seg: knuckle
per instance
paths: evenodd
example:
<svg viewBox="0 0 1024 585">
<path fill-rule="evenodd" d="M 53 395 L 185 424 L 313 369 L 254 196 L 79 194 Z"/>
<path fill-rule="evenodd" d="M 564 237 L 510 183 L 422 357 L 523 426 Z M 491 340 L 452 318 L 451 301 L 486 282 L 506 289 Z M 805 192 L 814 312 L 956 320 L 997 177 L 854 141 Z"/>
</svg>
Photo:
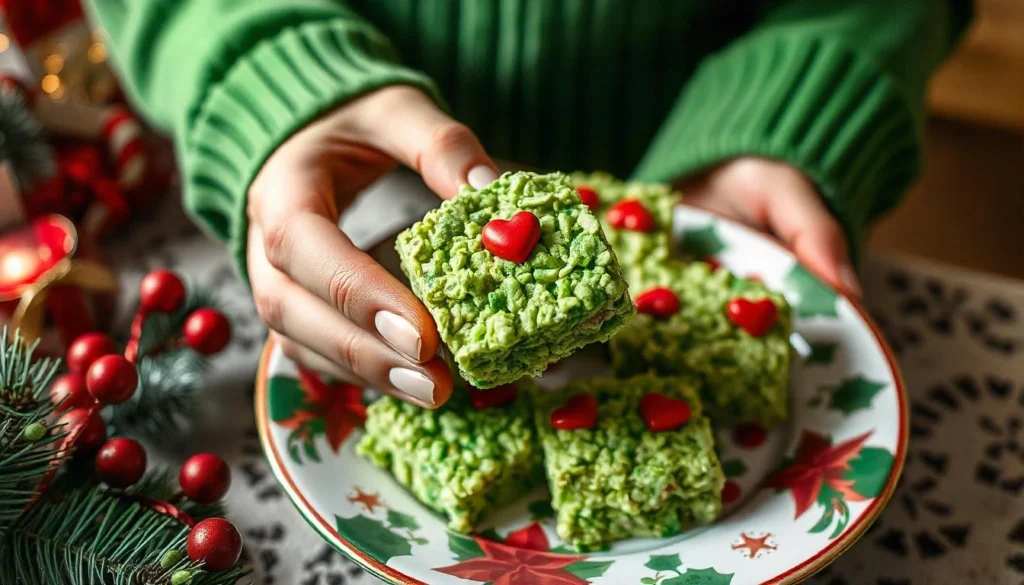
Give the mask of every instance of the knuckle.
<svg viewBox="0 0 1024 585">
<path fill-rule="evenodd" d="M 262 292 L 254 292 L 254 302 L 256 307 L 257 313 L 262 321 L 271 329 L 279 332 L 283 331 L 283 321 L 284 304 L 278 296 L 272 293 Z"/>
<path fill-rule="evenodd" d="M 341 313 L 347 316 L 351 316 L 357 288 L 358 271 L 344 265 L 338 265 L 334 270 L 330 277 L 328 284 L 328 294 L 334 305 Z"/>
<path fill-rule="evenodd" d="M 263 242 L 266 256 L 269 263 L 276 268 L 280 269 L 286 261 L 286 258 L 294 229 L 294 219 L 287 218 L 269 225 L 265 228 Z"/>
<path fill-rule="evenodd" d="M 353 334 L 347 334 L 340 337 L 335 344 L 335 361 L 358 375 L 362 375 L 361 368 L 361 360 L 357 336 Z"/>
<path fill-rule="evenodd" d="M 438 153 L 453 149 L 469 142 L 475 141 L 475 136 L 470 128 L 463 124 L 456 122 L 451 122 L 442 125 L 435 129 L 431 137 L 430 147 L 434 153 Z"/>
</svg>

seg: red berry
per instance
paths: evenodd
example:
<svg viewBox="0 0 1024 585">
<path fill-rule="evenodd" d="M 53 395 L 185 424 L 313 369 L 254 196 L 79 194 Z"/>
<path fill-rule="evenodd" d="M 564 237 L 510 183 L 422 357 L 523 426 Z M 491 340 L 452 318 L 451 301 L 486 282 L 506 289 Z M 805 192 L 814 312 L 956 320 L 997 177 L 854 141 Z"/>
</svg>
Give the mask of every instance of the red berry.
<svg viewBox="0 0 1024 585">
<path fill-rule="evenodd" d="M 507 220 L 495 218 L 489 221 L 483 228 L 481 234 L 483 247 L 497 257 L 519 264 L 526 261 L 541 238 L 541 225 L 536 215 L 528 211 L 519 211 Z"/>
<path fill-rule="evenodd" d="M 213 453 L 199 453 L 189 458 L 182 467 L 179 476 L 179 483 L 183 493 L 192 501 L 203 504 L 216 502 L 224 496 L 230 487 L 231 479 L 230 470 L 225 461 Z"/>
<path fill-rule="evenodd" d="M 113 487 L 123 488 L 132 485 L 141 479 L 145 471 L 147 459 L 146 452 L 138 442 L 129 438 L 119 437 L 107 441 L 96 454 L 94 464 L 97 476 L 104 482 Z"/>
<path fill-rule="evenodd" d="M 64 412 L 76 408 L 87 408 L 92 406 L 95 402 L 94 398 L 90 395 L 86 387 L 85 378 L 82 374 L 70 373 L 58 377 L 51 385 L 49 389 L 49 395 L 51 403 L 58 406 L 57 411 Z"/>
<path fill-rule="evenodd" d="M 777 307 L 771 299 L 765 298 L 755 301 L 744 298 L 734 298 L 727 303 L 726 308 L 727 317 L 735 324 L 753 337 L 761 337 L 770 331 L 777 321 L 778 313 Z"/>
<path fill-rule="evenodd" d="M 122 356 L 118 355 L 107 355 L 96 360 L 88 370 L 85 377 L 89 393 L 102 405 L 120 404 L 129 399 L 134 393 L 138 384 L 138 375 L 134 365 Z"/>
<path fill-rule="evenodd" d="M 746 449 L 755 449 L 765 444 L 768 434 L 766 429 L 758 424 L 754 423 L 740 423 L 735 426 L 732 431 L 732 437 L 734 442 L 739 446 Z"/>
<path fill-rule="evenodd" d="M 642 397 L 640 403 L 641 413 L 650 432 L 660 432 L 678 429 L 687 423 L 691 416 L 691 406 L 684 400 L 670 398 L 656 392 L 649 392 Z"/>
<path fill-rule="evenodd" d="M 741 488 L 737 483 L 729 479 L 724 485 L 721 494 L 721 500 L 723 504 L 729 504 L 738 500 L 741 495 Z"/>
<path fill-rule="evenodd" d="M 85 334 L 74 340 L 67 349 L 66 356 L 66 362 L 69 370 L 73 373 L 85 374 L 94 361 L 103 356 L 116 353 L 116 348 L 112 340 L 106 335 L 94 332 Z"/>
<path fill-rule="evenodd" d="M 656 222 L 653 216 L 641 202 L 635 199 L 624 199 L 612 206 L 606 213 L 606 219 L 609 225 L 614 228 L 642 232 L 650 232 L 655 230 Z"/>
<path fill-rule="evenodd" d="M 104 422 L 97 412 L 87 408 L 77 408 L 64 413 L 58 420 L 58 425 L 66 425 L 61 431 L 68 434 L 64 440 L 66 447 L 75 447 L 79 453 L 92 453 L 102 445 L 106 439 L 106 428 Z"/>
<path fill-rule="evenodd" d="M 597 402 L 595 396 L 584 394 L 575 394 L 569 398 L 565 405 L 553 411 L 551 415 L 551 423 L 553 428 L 563 430 L 592 429 L 597 423 Z"/>
<path fill-rule="evenodd" d="M 581 202 L 585 205 L 592 211 L 597 211 L 600 204 L 599 198 L 595 190 L 587 187 L 578 187 L 577 189 Z"/>
<path fill-rule="evenodd" d="M 650 315 L 659 319 L 667 319 L 679 311 L 682 306 L 676 294 L 670 289 L 666 287 L 656 287 L 647 290 L 639 294 L 635 300 L 638 312 Z"/>
<path fill-rule="evenodd" d="M 218 310 L 211 308 L 201 308 L 192 312 L 186 320 L 183 329 L 185 343 L 196 352 L 206 355 L 216 354 L 224 348 L 230 340 L 231 334 L 231 325 L 227 318 Z"/>
<path fill-rule="evenodd" d="M 185 302 L 186 290 L 182 280 L 171 270 L 156 270 L 147 274 L 142 280 L 139 287 L 140 307 L 147 312 L 171 312 L 176 310 Z"/>
<path fill-rule="evenodd" d="M 242 546 L 241 536 L 233 524 L 222 518 L 208 518 L 197 523 L 191 530 L 188 536 L 186 548 L 188 556 L 193 562 L 205 564 L 204 569 L 214 572 L 224 570 L 234 565 L 240 557 Z"/>
<path fill-rule="evenodd" d="M 504 406 L 515 401 L 518 394 L 518 387 L 514 384 L 506 384 L 487 390 L 482 390 L 475 388 L 469 388 L 468 391 L 470 402 L 474 408 L 480 410 Z"/>
</svg>

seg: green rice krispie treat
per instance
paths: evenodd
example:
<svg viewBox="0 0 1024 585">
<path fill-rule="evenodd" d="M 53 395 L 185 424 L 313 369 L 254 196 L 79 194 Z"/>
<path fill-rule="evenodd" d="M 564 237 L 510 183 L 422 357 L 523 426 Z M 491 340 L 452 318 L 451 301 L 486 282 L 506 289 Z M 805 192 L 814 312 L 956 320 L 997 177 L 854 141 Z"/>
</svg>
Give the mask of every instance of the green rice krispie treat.
<svg viewBox="0 0 1024 585">
<path fill-rule="evenodd" d="M 545 469 L 556 515 L 558 536 L 582 551 L 597 550 L 614 541 L 636 536 L 673 536 L 693 525 L 711 523 L 720 511 L 724 476 L 714 448 L 714 440 L 708 419 L 703 414 L 695 378 L 642 375 L 627 379 L 598 379 L 573 382 L 557 392 L 539 392 L 535 398 L 535 421 L 544 451 Z"/>
<path fill-rule="evenodd" d="M 787 417 L 790 356 L 789 336 L 792 330 L 791 308 L 782 295 L 768 290 L 762 283 L 737 277 L 723 269 L 715 270 L 707 264 L 671 262 L 646 270 L 639 287 L 634 288 L 639 315 L 610 342 L 614 373 L 622 378 L 648 371 L 662 375 L 695 374 L 701 381 L 702 400 L 709 415 L 718 425 L 749 421 L 771 426 Z"/>
<path fill-rule="evenodd" d="M 568 176 L 558 173 L 544 175 L 522 172 L 506 174 L 484 189 L 465 188 L 457 198 L 445 202 L 399 236 L 396 247 L 412 288 L 437 322 L 439 332 L 463 378 L 478 388 L 489 388 L 541 373 L 548 365 L 567 356 L 584 345 L 609 339 L 635 313 L 618 263 L 595 215 L 582 203 Z"/>
<path fill-rule="evenodd" d="M 607 238 L 613 247 L 630 285 L 634 284 L 637 267 L 664 262 L 671 256 L 671 245 L 674 209 L 681 200 L 681 195 L 667 185 L 620 181 L 608 173 L 598 172 L 589 174 L 576 172 L 571 176 L 583 201 L 600 218 Z"/>
<path fill-rule="evenodd" d="M 436 410 L 429 410 L 386 396 L 368 406 L 364 436 L 355 451 L 389 472 L 421 502 L 448 517 L 450 529 L 464 533 L 472 531 L 485 513 L 512 501 L 543 481 L 541 450 L 531 420 L 530 393 L 512 384 L 485 392 L 472 389 L 456 391 L 444 406 Z"/>
</svg>

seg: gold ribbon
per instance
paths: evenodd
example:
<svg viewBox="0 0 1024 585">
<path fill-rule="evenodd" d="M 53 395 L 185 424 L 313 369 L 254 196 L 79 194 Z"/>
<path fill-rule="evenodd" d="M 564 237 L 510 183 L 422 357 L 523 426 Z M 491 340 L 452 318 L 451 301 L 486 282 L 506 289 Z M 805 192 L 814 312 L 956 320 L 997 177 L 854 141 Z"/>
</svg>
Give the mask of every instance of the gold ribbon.
<svg viewBox="0 0 1024 585">
<path fill-rule="evenodd" d="M 102 264 L 91 260 L 64 258 L 44 274 L 23 293 L 13 315 L 13 328 L 20 328 L 22 334 L 29 344 L 40 337 L 46 313 L 46 300 L 51 286 L 72 286 L 88 292 L 115 292 L 119 286 L 114 273 Z"/>
</svg>

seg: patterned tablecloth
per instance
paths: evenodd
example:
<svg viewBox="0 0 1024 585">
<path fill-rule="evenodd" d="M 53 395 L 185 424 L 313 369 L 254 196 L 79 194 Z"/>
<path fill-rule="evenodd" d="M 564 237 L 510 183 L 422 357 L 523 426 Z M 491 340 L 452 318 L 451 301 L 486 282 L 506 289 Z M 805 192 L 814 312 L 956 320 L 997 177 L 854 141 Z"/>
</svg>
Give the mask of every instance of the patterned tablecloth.
<svg viewBox="0 0 1024 585">
<path fill-rule="evenodd" d="M 1024 585 L 1024 291 L 1024 283 L 970 273 L 905 258 L 869 256 L 863 272 L 870 309 L 889 338 L 902 367 L 911 395 L 912 411 L 910 452 L 902 482 L 888 508 L 862 541 L 811 582 L 821 585 Z M 253 419 L 252 386 L 265 331 L 257 318 L 246 288 L 237 278 L 222 245 L 209 241 L 187 220 L 173 201 L 155 217 L 136 226 L 131 237 L 109 247 L 125 291 L 124 307 L 134 304 L 132 294 L 145 270 L 170 266 L 200 285 L 215 290 L 236 326 L 233 343 L 212 373 L 193 432 L 186 442 L 154 446 L 165 461 L 179 462 L 196 450 L 214 450 L 232 464 L 235 481 L 227 499 L 229 516 L 242 530 L 256 585 L 360 585 L 378 582 L 324 543 L 300 517 L 276 483 L 261 452 Z M 341 225 L 357 245 L 368 246 L 423 213 L 433 202 L 406 188 L 409 177 L 394 177 L 358 201 Z"/>
</svg>

